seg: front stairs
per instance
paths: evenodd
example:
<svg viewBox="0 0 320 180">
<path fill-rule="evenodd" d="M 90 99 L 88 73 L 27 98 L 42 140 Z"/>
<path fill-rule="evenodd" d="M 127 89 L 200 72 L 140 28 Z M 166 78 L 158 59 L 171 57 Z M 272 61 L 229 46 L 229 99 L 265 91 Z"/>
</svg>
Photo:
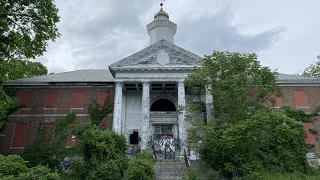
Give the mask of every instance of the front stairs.
<svg viewBox="0 0 320 180">
<path fill-rule="evenodd" d="M 154 168 L 156 176 L 156 180 L 182 180 L 186 166 L 185 161 L 181 158 L 176 158 L 178 159 L 170 160 L 158 160 Z"/>
</svg>

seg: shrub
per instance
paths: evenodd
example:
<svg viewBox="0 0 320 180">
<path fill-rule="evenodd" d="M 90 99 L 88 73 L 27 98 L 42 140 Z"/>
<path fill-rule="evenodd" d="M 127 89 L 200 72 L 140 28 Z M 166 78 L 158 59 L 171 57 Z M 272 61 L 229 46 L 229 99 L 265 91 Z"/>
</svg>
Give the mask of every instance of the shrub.
<svg viewBox="0 0 320 180">
<path fill-rule="evenodd" d="M 20 156 L 16 155 L 12 155 L 6 156 L 0 155 L 0 175 L 1 179 L 20 180 L 28 180 L 41 179 L 56 180 L 60 180 L 59 174 L 57 172 L 53 172 L 48 168 L 44 166 L 39 166 L 41 165 L 32 168 L 28 168 L 26 164 L 27 164 L 27 161 L 23 160 Z"/>
<path fill-rule="evenodd" d="M 155 161 L 152 157 L 152 156 L 147 153 L 146 151 L 141 151 L 143 152 L 139 155 L 138 155 L 136 159 L 132 160 L 129 164 L 129 166 L 125 173 L 124 179 L 127 180 L 153 180 L 155 177 L 155 173 L 153 167 L 155 163 Z"/>
<path fill-rule="evenodd" d="M 304 172 L 307 168 L 307 164 L 305 156 L 307 152 L 307 147 L 304 141 L 305 136 L 303 123 L 288 117 L 280 112 L 261 111 L 254 114 L 246 120 L 233 124 L 218 124 L 214 122 L 208 126 L 207 132 L 204 137 L 202 147 L 200 151 L 201 158 L 213 168 L 216 170 L 224 170 L 224 172 L 233 174 L 233 177 L 241 176 L 262 170 L 262 169 L 283 172 L 292 172 L 297 171 Z"/>
<path fill-rule="evenodd" d="M 185 169 L 184 173 L 183 180 L 199 180 L 198 176 L 198 172 L 197 169 L 192 168 L 188 168 L 186 169 Z"/>
<path fill-rule="evenodd" d="M 127 148 L 126 141 L 123 135 L 119 135 L 113 131 L 106 131 L 95 125 L 86 125 L 82 126 L 78 126 L 73 132 L 78 135 L 80 143 L 78 145 L 82 158 L 76 158 L 71 161 L 71 167 L 72 173 L 70 178 L 84 179 L 89 178 L 93 180 L 96 179 L 101 179 L 116 180 L 120 179 L 124 176 L 124 172 L 128 166 L 128 160 L 125 154 Z"/>
</svg>

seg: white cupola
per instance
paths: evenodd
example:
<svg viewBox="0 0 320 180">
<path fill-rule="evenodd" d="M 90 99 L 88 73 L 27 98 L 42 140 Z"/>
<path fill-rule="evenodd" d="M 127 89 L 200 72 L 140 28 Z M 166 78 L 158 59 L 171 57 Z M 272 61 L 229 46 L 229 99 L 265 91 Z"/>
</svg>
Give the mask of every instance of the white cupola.
<svg viewBox="0 0 320 180">
<path fill-rule="evenodd" d="M 163 4 L 161 2 L 161 7 L 160 11 L 155 14 L 154 17 L 154 21 L 147 25 L 147 30 L 148 34 L 150 37 L 150 45 L 159 41 L 163 39 L 174 44 L 174 36 L 176 32 L 177 28 L 177 25 L 169 20 L 169 15 L 162 9 Z"/>
</svg>

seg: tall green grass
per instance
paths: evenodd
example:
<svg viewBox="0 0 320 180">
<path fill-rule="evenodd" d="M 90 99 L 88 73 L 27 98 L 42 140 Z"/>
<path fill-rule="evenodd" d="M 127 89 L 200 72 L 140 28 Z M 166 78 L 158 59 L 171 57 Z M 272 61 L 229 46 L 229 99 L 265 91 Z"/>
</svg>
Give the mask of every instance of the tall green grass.
<svg viewBox="0 0 320 180">
<path fill-rule="evenodd" d="M 287 173 L 271 172 L 264 172 L 258 175 L 258 174 L 253 175 L 249 175 L 244 179 L 249 180 L 320 180 L 320 170 L 318 169 L 313 172 L 308 174 L 304 174 L 300 172 Z"/>
</svg>

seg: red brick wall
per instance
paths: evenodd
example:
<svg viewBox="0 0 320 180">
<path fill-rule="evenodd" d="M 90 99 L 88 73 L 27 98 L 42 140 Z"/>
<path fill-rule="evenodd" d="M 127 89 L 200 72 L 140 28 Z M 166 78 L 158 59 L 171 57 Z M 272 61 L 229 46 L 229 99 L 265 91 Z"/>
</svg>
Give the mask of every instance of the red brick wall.
<svg viewBox="0 0 320 180">
<path fill-rule="evenodd" d="M 95 102 L 99 102 L 99 93 L 101 97 L 100 91 L 107 92 L 110 97 L 111 102 L 113 102 L 114 91 L 114 87 L 85 87 L 83 88 L 42 88 L 18 89 L 17 93 L 17 97 L 28 92 L 32 93 L 32 101 L 30 107 L 21 109 L 9 116 L 8 126 L 7 126 L 2 133 L 6 136 L 0 138 L 0 153 L 9 154 L 21 153 L 24 149 L 26 147 L 32 144 L 36 137 L 38 128 L 41 123 L 54 123 L 56 119 L 66 116 L 70 112 L 75 111 L 77 115 L 76 121 L 72 124 L 90 123 L 90 118 L 88 112 L 88 108 L 90 104 Z M 14 127 L 18 123 L 26 123 L 27 127 L 25 139 L 24 143 L 25 147 L 16 147 L 12 147 L 12 141 L 13 137 Z M 83 92 L 84 94 L 83 108 L 71 108 L 72 98 L 72 92 Z M 56 108 L 46 108 L 48 104 L 46 99 L 47 95 L 47 92 L 57 92 L 58 96 Z M 110 116 L 105 117 L 100 124 L 104 129 L 112 129 L 112 115 L 108 115 Z"/>
<path fill-rule="evenodd" d="M 101 103 L 98 97 L 108 91 L 112 101 L 113 103 L 114 87 L 107 87 L 103 88 L 99 87 L 93 87 L 89 88 L 62 88 L 56 89 L 52 88 L 44 89 L 46 88 L 30 89 L 19 89 L 16 96 L 19 97 L 24 92 L 32 92 L 32 102 L 29 108 L 21 109 L 9 117 L 8 127 L 2 132 L 7 136 L 3 137 L 0 137 L 0 153 L 18 153 L 23 151 L 23 148 L 19 147 L 11 147 L 14 128 L 16 123 L 27 123 L 28 125 L 25 141 L 25 146 L 29 146 L 34 140 L 40 123 L 51 123 L 72 111 L 77 112 L 77 118 L 74 124 L 87 123 L 90 121 L 88 113 L 88 107 L 90 103 L 95 102 Z M 283 96 L 278 103 L 284 106 L 301 109 L 307 112 L 313 111 L 316 107 L 320 105 L 320 87 L 311 86 L 307 87 L 299 86 L 282 86 L 283 92 Z M 72 98 L 72 92 L 84 92 L 84 101 L 83 108 L 71 108 Z M 304 90 L 307 97 L 308 106 L 300 107 L 296 107 L 296 100 L 294 94 L 295 90 L 301 91 Z M 45 108 L 46 102 L 46 96 L 47 92 L 58 92 L 57 108 Z M 316 144 L 320 144 L 320 118 L 312 122 L 312 127 L 319 131 L 315 138 L 316 140 Z M 108 116 L 99 124 L 105 129 L 112 129 L 112 116 Z M 313 152 L 320 153 L 320 147 L 315 146 L 312 150 Z"/>
<path fill-rule="evenodd" d="M 305 110 L 306 112 L 310 112 L 314 110 L 316 107 L 320 105 L 320 86 L 316 87 L 317 86 L 302 87 L 304 86 L 296 86 L 286 87 L 285 86 L 281 87 L 283 90 L 283 98 L 281 98 L 281 105 L 284 106 L 289 106 L 293 108 L 297 108 L 296 104 L 296 100 L 294 94 L 295 89 L 296 91 L 300 91 L 301 90 L 305 91 L 306 97 L 307 95 L 307 100 L 308 106 L 306 106 L 298 108 L 299 109 Z"/>
<path fill-rule="evenodd" d="M 283 106 L 289 106 L 295 109 L 299 109 L 303 110 L 307 112 L 312 112 L 318 106 L 320 106 L 320 86 L 310 86 L 306 87 L 300 86 L 294 86 L 288 87 L 282 86 L 283 94 L 283 98 L 280 99 L 282 107 Z M 311 152 L 318 153 L 320 153 L 320 117 L 316 117 L 313 122 L 305 125 L 306 137 L 306 143 L 310 144 L 310 143 L 315 145 L 315 147 L 311 149 Z M 300 103 L 304 101 L 298 98 L 298 102 L 296 102 L 295 91 L 301 91 L 299 92 L 304 91 L 307 99 L 306 98 L 307 106 L 304 106 L 298 107 Z M 317 129 L 319 133 L 315 135 L 308 130 L 312 128 Z M 299 97 L 302 94 L 298 94 Z"/>
</svg>

